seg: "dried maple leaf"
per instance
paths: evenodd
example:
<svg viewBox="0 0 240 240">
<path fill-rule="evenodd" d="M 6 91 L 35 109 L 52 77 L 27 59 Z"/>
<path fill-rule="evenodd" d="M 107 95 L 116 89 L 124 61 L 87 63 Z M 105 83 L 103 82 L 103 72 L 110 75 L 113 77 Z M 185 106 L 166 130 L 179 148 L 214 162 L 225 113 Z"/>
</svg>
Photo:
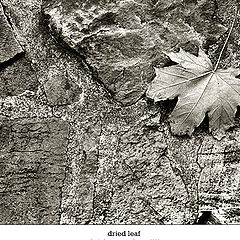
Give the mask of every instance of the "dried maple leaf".
<svg viewBox="0 0 240 240">
<path fill-rule="evenodd" d="M 190 135 L 193 133 L 195 127 L 199 126 L 207 112 L 209 119 L 209 127 L 215 136 L 220 136 L 228 129 L 234 125 L 234 118 L 237 110 L 237 106 L 240 105 L 240 79 L 235 77 L 240 74 L 240 69 L 230 68 L 225 70 L 221 69 L 217 69 L 218 63 L 214 69 L 213 66 L 207 55 L 200 49 L 197 57 L 181 49 L 178 53 L 171 53 L 167 54 L 171 60 L 179 64 L 173 66 L 161 68 L 155 68 L 156 72 L 156 76 L 149 88 L 146 95 L 156 101 L 178 98 L 177 104 L 170 117 L 171 121 L 171 129 L 174 134 L 181 135 L 187 134 Z"/>
<path fill-rule="evenodd" d="M 178 64 L 173 66 L 161 68 L 155 68 L 156 75 L 147 92 L 147 96 L 157 101 L 178 98 L 177 104 L 170 117 L 171 121 L 171 129 L 174 134 L 181 135 L 191 135 L 196 127 L 199 126 L 207 114 L 209 118 L 209 127 L 214 136 L 220 139 L 224 135 L 225 131 L 234 125 L 234 118 L 237 110 L 237 106 L 240 105 L 240 79 L 235 77 L 240 74 L 240 69 L 231 68 L 225 69 L 217 69 L 222 55 L 234 26 L 238 13 L 238 8 L 236 8 L 235 16 L 229 32 L 215 67 L 214 67 L 206 54 L 200 49 L 197 57 L 181 49 L 178 53 L 172 53 L 166 54 L 170 59 Z"/>
</svg>

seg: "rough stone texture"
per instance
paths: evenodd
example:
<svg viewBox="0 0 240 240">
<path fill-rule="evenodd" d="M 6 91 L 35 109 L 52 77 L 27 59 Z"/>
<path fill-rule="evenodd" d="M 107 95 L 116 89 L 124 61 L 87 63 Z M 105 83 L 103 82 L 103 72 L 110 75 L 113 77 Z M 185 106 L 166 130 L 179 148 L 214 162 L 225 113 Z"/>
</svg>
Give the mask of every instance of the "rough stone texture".
<svg viewBox="0 0 240 240">
<path fill-rule="evenodd" d="M 179 46 L 196 55 L 199 45 L 208 53 L 212 61 L 216 61 L 226 35 L 227 28 L 232 21 L 237 1 L 178 0 L 162 1 L 139 0 L 105 1 L 82 1 L 1 0 L 5 14 L 11 23 L 14 34 L 26 55 L 0 70 L 0 75 L 5 77 L 6 86 L 1 89 L 0 109 L 1 133 L 1 182 L 0 215 L 1 223 L 12 223 L 107 224 L 148 224 L 239 223 L 239 140 L 239 115 L 236 119 L 236 127 L 228 132 L 226 137 L 219 142 L 208 133 L 207 120 L 197 129 L 191 138 L 173 136 L 169 130 L 168 117 L 174 106 L 174 102 L 153 103 L 143 95 L 148 84 L 155 75 L 154 66 L 162 66 L 171 64 L 162 51 L 178 50 Z M 222 65 L 239 67 L 239 28 L 236 24 L 221 63 Z M 21 77 L 16 78 L 18 71 Z"/>
<path fill-rule="evenodd" d="M 18 121 L 12 121 L 4 120 L 1 129 L 0 188 L 1 201 L 0 208 L 0 224 L 54 224 L 59 223 L 59 219 L 61 214 L 61 190 L 65 176 L 66 160 L 66 150 L 68 134 L 68 124 L 60 120 L 51 119 L 40 121 L 33 119 L 26 119 Z"/>
<path fill-rule="evenodd" d="M 80 87 L 75 82 L 71 80 L 71 78 L 62 74 L 57 70 L 55 71 L 51 69 L 49 72 L 48 81 L 44 84 L 45 92 L 47 96 L 49 105 L 65 105 L 70 104 L 79 100 L 79 97 L 82 91 Z"/>
<path fill-rule="evenodd" d="M 215 8 L 214 1 L 162 1 L 140 0 L 136 1 L 130 0 L 125 1 L 121 0 L 111 1 L 90 1 L 86 0 L 78 2 L 72 1 L 52 0 L 54 1 L 46 1 L 45 14 L 50 15 L 50 25 L 53 31 L 57 32 L 64 41 L 85 57 L 87 62 L 91 67 L 97 78 L 102 81 L 112 94 L 115 99 L 125 105 L 134 103 L 141 97 L 145 90 L 147 85 L 154 76 L 154 72 L 153 67 L 157 65 L 164 65 L 167 59 L 163 57 L 163 51 L 170 51 L 180 46 L 185 47 L 202 45 L 207 42 L 217 40 L 226 29 L 217 20 L 213 19 Z M 202 35 L 197 34 L 201 31 Z"/>
<path fill-rule="evenodd" d="M 39 84 L 37 79 L 36 74 L 32 67 L 30 63 L 26 58 L 26 57 L 23 56 L 19 59 L 15 60 L 10 66 L 2 68 L 0 72 L 0 96 L 4 98 L 8 96 L 12 96 L 20 94 L 26 91 L 27 90 L 31 91 L 36 92 Z"/>
<path fill-rule="evenodd" d="M 2 6 L 0 2 L 0 54 L 0 64 L 12 58 L 19 53 L 23 52 L 21 47 L 14 36 L 14 33 L 13 33 L 10 25 L 4 13 Z"/>
</svg>

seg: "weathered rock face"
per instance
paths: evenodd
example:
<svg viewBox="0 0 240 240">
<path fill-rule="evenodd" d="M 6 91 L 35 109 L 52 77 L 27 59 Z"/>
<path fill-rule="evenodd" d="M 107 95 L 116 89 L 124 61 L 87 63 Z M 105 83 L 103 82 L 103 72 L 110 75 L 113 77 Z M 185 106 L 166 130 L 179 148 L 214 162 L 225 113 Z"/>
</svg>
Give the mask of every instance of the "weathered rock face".
<svg viewBox="0 0 240 240">
<path fill-rule="evenodd" d="M 12 58 L 19 53 L 23 52 L 21 47 L 14 36 L 14 34 L 8 21 L 7 22 L 7 17 L 5 16 L 1 2 L 0 3 L 0 53 L 1 51 L 0 58 L 0 64 Z"/>
<path fill-rule="evenodd" d="M 1 128 L 0 187 L 1 202 L 0 207 L 0 224 L 55 224 L 59 222 L 61 211 L 61 189 L 65 176 L 66 160 L 66 152 L 68 133 L 68 124 L 60 120 L 52 119 L 37 121 L 33 119 L 25 119 L 21 121 L 4 121 Z"/>
<path fill-rule="evenodd" d="M 154 67 L 171 64 L 162 51 L 172 51 L 180 47 L 196 55 L 199 46 L 209 53 L 212 60 L 216 60 L 227 29 L 232 20 L 237 1 L 178 0 L 160 1 L 141 0 L 85 1 L 0 0 L 4 7 L 4 11 L 16 39 L 21 45 L 25 55 L 3 66 L 0 70 L 0 120 L 2 124 L 0 135 L 1 154 L 0 163 L 0 223 L 6 223 L 115 224 L 119 223 L 144 224 L 167 224 L 171 223 L 190 224 L 197 222 L 203 210 L 210 217 L 202 222 L 239 223 L 239 134 L 239 118 L 236 122 L 236 128 L 228 132 L 226 137 L 220 142 L 212 138 L 204 124 L 197 129 L 191 138 L 172 136 L 167 119 L 175 103 L 169 102 L 155 104 L 142 96 L 155 73 Z M 237 25 L 230 39 L 227 54 L 223 54 L 223 63 L 239 66 L 237 45 L 240 32 Z"/>
<path fill-rule="evenodd" d="M 49 105 L 53 106 L 58 105 L 67 105 L 78 101 L 82 92 L 81 87 L 70 79 L 70 78 L 61 74 L 61 72 L 59 75 L 59 71 L 54 72 L 54 70 L 50 69 L 47 82 L 44 84 L 45 92 L 47 96 Z"/>
<path fill-rule="evenodd" d="M 32 67 L 30 63 L 26 58 L 27 57 L 22 56 L 21 58 L 16 60 L 8 67 L 4 67 L 0 72 L 0 96 L 4 98 L 8 96 L 12 96 L 20 94 L 27 90 L 30 91 L 36 92 L 39 84 L 36 74 Z"/>
<path fill-rule="evenodd" d="M 169 51 L 179 47 L 183 47 L 190 48 L 198 45 L 202 45 L 204 41 L 216 40 L 226 29 L 216 21 L 210 18 L 209 16 L 214 14 L 214 2 L 198 1 L 193 2 L 183 1 L 161 1 L 155 2 L 150 0 L 126 1 L 119 0 L 113 1 L 66 1 L 57 0 L 46 2 L 44 10 L 45 14 L 49 15 L 51 28 L 70 46 L 86 58 L 87 63 L 91 66 L 96 77 L 104 83 L 115 99 L 125 105 L 134 103 L 142 96 L 145 91 L 147 84 L 154 78 L 154 71 L 153 67 L 157 65 L 164 65 L 167 57 L 163 57 L 163 51 Z M 201 17 L 205 11 L 206 5 L 209 12 L 204 14 L 208 17 Z M 197 32 L 205 33 L 201 36 Z M 193 29 L 191 26 L 190 22 L 193 22 Z"/>
</svg>

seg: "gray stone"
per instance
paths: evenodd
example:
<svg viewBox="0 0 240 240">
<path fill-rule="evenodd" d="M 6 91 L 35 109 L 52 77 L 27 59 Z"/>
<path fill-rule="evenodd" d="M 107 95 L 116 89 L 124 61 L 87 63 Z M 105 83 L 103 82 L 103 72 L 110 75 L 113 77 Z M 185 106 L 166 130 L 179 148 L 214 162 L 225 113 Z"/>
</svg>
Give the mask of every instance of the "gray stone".
<svg viewBox="0 0 240 240">
<path fill-rule="evenodd" d="M 74 82 L 66 76 L 65 77 L 62 73 L 56 72 L 51 72 L 50 70 L 48 80 L 44 85 L 45 90 L 48 100 L 49 105 L 53 106 L 58 105 L 67 105 L 75 102 L 79 100 L 82 89 Z"/>
<path fill-rule="evenodd" d="M 27 90 L 29 91 L 36 92 L 38 88 L 39 84 L 36 74 L 36 73 L 33 69 L 29 61 L 24 56 L 19 59 L 15 61 L 10 65 L 6 67 L 0 71 L 0 95 L 1 97 L 14 96 L 22 93 Z"/>
<path fill-rule="evenodd" d="M 178 47 L 189 48 L 189 46 L 205 45 L 207 41 L 215 41 L 227 30 L 217 20 L 209 17 L 214 14 L 214 1 L 173 1 L 159 1 L 154 4 L 152 0 L 124 1 L 117 0 L 115 1 L 67 1 L 55 0 L 46 2 L 44 10 L 45 14 L 50 17 L 50 25 L 53 31 L 57 33 L 62 40 L 77 51 L 86 58 L 86 62 L 90 65 L 95 75 L 107 88 L 112 94 L 115 99 L 125 105 L 132 104 L 138 100 L 144 93 L 148 84 L 153 78 L 155 73 L 153 67 L 158 65 L 163 66 L 167 60 L 162 51 L 170 51 Z M 209 13 L 205 13 L 206 7 Z"/>
<path fill-rule="evenodd" d="M 42 120 L 40 121 L 32 119 L 25 119 L 21 121 L 12 121 L 4 120 L 1 129 L 1 147 L 0 170 L 0 224 L 56 224 L 60 222 L 61 208 L 61 188 L 65 177 L 66 159 L 66 152 L 68 132 L 68 123 L 54 119 Z"/>
<path fill-rule="evenodd" d="M 168 117 L 175 103 L 168 101 L 156 104 L 141 96 L 154 74 L 153 67 L 171 64 L 162 51 L 176 50 L 179 46 L 196 55 L 200 45 L 209 53 L 212 60 L 216 59 L 224 41 L 226 29 L 232 22 L 236 1 L 179 0 L 159 1 L 88 1 L 89 5 L 84 1 L 1 0 L 17 34 L 26 51 L 26 57 L 33 67 L 40 85 L 39 91 L 20 94 L 1 99 L 0 113 L 8 119 L 2 119 L 1 144 L 1 204 L 0 215 L 1 223 L 120 224 L 191 224 L 199 222 L 203 212 L 208 212 L 209 217 L 204 223 L 239 223 L 239 136 L 239 116 L 236 120 L 236 128 L 227 132 L 227 136 L 219 142 L 208 134 L 207 120 L 196 130 L 191 138 L 173 136 L 169 129 Z M 239 66 L 239 51 L 237 47 L 240 28 L 236 25 L 230 38 L 227 50 L 223 55 L 222 61 L 233 66 Z M 71 97 L 82 88 L 82 93 L 77 97 Z M 47 30 L 46 16 L 52 31 Z M 96 11 L 91 7 L 95 2 L 98 7 Z M 69 80 L 70 89 L 66 89 Z M 116 100 L 126 105 L 118 104 Z M 22 78 L 27 79 L 23 73 Z"/>
<path fill-rule="evenodd" d="M 23 51 L 21 47 L 17 41 L 15 37 L 11 27 L 4 13 L 3 8 L 1 2 L 0 5 L 0 64 L 12 58 Z"/>
</svg>

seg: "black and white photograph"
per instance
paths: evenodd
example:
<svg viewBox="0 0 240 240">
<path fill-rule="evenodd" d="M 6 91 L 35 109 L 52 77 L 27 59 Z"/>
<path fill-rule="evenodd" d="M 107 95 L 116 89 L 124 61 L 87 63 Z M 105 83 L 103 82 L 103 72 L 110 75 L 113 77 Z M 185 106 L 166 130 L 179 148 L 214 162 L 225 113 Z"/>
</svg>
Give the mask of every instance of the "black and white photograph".
<svg viewBox="0 0 240 240">
<path fill-rule="evenodd" d="M 12 226 L 79 226 L 89 226 L 91 234 L 96 234 L 96 228 L 105 227 L 104 237 L 77 238 L 85 240 L 123 239 L 132 240 L 165 240 L 162 236 L 143 237 L 144 227 L 152 227 L 169 226 L 170 231 L 176 226 L 200 226 L 213 225 L 236 226 L 240 224 L 240 28 L 240 2 L 236 0 L 0 0 L 0 228 Z"/>
</svg>

